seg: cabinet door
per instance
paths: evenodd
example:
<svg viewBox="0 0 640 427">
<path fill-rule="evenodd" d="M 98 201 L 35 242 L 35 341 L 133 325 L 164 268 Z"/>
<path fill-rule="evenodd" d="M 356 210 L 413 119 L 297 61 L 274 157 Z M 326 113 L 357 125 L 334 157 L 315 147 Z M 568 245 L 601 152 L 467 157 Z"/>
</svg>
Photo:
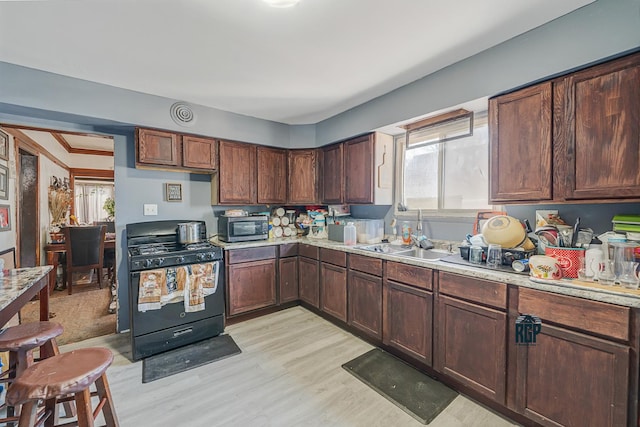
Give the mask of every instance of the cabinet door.
<svg viewBox="0 0 640 427">
<path fill-rule="evenodd" d="M 287 188 L 288 184 L 287 179 L 287 151 L 282 149 L 276 149 L 264 147 L 257 147 L 257 202 L 261 204 L 285 204 L 287 201 Z"/>
<path fill-rule="evenodd" d="M 563 119 L 561 125 L 566 133 L 558 135 L 559 146 L 564 148 L 562 153 L 568 164 L 566 174 L 567 186 L 565 195 L 567 199 L 579 199 L 636 198 L 640 196 L 640 53 L 575 73 L 567 77 L 563 83 L 565 91 L 560 98 L 566 103 L 562 107 Z"/>
<path fill-rule="evenodd" d="M 490 202 L 551 200 L 552 196 L 552 118 L 552 91 L 550 81 L 492 99 L 489 102 L 490 136 Z"/>
<path fill-rule="evenodd" d="M 336 144 L 323 149 L 322 173 L 321 177 L 322 181 L 322 204 L 342 204 L 344 201 L 344 183 L 343 144 Z"/>
<path fill-rule="evenodd" d="M 219 203 L 237 205 L 252 204 L 256 204 L 256 148 L 254 145 L 225 141 L 219 141 L 219 148 L 220 161 L 219 168 Z"/>
<path fill-rule="evenodd" d="M 345 195 L 345 203 L 374 203 L 374 135 L 372 134 L 367 136 L 358 138 L 344 143 Z"/>
<path fill-rule="evenodd" d="M 629 347 L 548 325 L 543 323 L 535 345 L 517 347 L 516 410 L 544 426 L 614 426 L 635 425 L 636 420 L 627 420 L 627 407 L 629 376 Z"/>
<path fill-rule="evenodd" d="M 292 150 L 288 152 L 289 160 L 289 183 L 288 202 L 292 204 L 298 204 L 317 203 L 319 199 L 317 179 L 317 150 Z"/>
<path fill-rule="evenodd" d="M 372 337 L 382 340 L 382 278 L 355 271 L 349 271 L 348 299 L 349 305 L 349 324 L 361 330 Z"/>
<path fill-rule="evenodd" d="M 217 169 L 217 159 L 216 140 L 208 138 L 203 138 L 187 135 L 182 136 L 182 163 L 183 167 L 211 170 Z"/>
<path fill-rule="evenodd" d="M 506 313 L 441 295 L 438 297 L 437 334 L 434 359 L 436 369 L 500 403 L 505 404 L 506 372 Z"/>
<path fill-rule="evenodd" d="M 407 354 L 431 366 L 432 360 L 433 296 L 431 292 L 387 281 L 384 287 L 384 308 L 383 317 L 384 321 L 383 342 L 402 351 Z"/>
<path fill-rule="evenodd" d="M 173 166 L 180 166 L 181 162 L 179 148 L 180 136 L 174 133 L 149 129 L 137 129 L 137 141 L 136 145 L 137 151 L 137 162 L 143 164 Z"/>
<path fill-rule="evenodd" d="M 321 263 L 321 284 L 320 288 L 321 292 L 321 310 L 345 322 L 347 321 L 347 277 L 346 268 L 341 267 L 325 263 Z"/>
<path fill-rule="evenodd" d="M 275 260 L 271 259 L 228 265 L 227 270 L 227 280 L 229 300 L 228 312 L 230 316 L 265 307 L 276 305 L 276 277 Z"/>
<path fill-rule="evenodd" d="M 298 284 L 298 257 L 291 257 L 289 258 L 281 258 L 279 261 L 279 296 L 280 294 L 279 303 L 281 304 L 299 299 Z"/>
<path fill-rule="evenodd" d="M 307 258 L 299 257 L 299 293 L 300 299 L 317 308 L 319 308 L 319 261 L 314 260 Z"/>
</svg>

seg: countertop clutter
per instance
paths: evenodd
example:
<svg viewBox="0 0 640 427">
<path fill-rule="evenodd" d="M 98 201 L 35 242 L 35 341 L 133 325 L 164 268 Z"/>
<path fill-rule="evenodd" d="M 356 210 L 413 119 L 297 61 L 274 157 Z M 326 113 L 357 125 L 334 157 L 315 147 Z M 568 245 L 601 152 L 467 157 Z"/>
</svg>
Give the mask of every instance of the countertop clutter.
<svg viewBox="0 0 640 427">
<path fill-rule="evenodd" d="M 310 239 L 305 237 L 299 238 L 294 237 L 237 243 L 226 243 L 215 239 L 211 240 L 212 243 L 227 250 L 250 248 L 297 243 L 362 255 L 374 258 L 392 261 L 416 266 L 427 267 L 437 270 L 461 274 L 476 278 L 502 282 L 513 285 L 577 297 L 629 307 L 640 307 L 640 291 L 631 291 L 618 286 L 603 286 L 592 283 L 565 279 L 555 281 L 549 280 L 532 281 L 528 276 L 515 273 L 437 261 L 397 256 L 390 254 L 372 252 L 361 249 L 357 246 L 347 246 L 341 243 L 327 240 Z"/>
</svg>

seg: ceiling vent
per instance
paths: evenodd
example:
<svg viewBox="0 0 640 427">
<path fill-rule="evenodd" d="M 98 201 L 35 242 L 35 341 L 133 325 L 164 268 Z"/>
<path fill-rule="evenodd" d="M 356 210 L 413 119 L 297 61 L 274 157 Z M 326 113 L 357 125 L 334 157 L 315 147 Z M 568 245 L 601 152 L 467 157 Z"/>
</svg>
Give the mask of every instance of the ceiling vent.
<svg viewBox="0 0 640 427">
<path fill-rule="evenodd" d="M 190 127 L 194 125 L 196 121 L 196 117 L 195 114 L 191 108 L 191 106 L 183 102 L 176 102 L 171 106 L 170 113 L 171 117 L 178 125 L 186 127 Z"/>
</svg>

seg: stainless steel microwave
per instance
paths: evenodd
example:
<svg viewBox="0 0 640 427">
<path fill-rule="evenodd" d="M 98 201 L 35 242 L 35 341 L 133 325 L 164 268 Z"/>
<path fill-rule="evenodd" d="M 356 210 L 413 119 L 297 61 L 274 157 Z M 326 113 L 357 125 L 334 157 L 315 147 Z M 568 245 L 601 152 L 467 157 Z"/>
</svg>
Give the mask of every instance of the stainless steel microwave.
<svg viewBox="0 0 640 427">
<path fill-rule="evenodd" d="M 265 215 L 257 216 L 220 216 L 218 219 L 218 239 L 225 242 L 240 242 L 256 240 L 264 240 L 268 239 L 269 216 Z"/>
</svg>

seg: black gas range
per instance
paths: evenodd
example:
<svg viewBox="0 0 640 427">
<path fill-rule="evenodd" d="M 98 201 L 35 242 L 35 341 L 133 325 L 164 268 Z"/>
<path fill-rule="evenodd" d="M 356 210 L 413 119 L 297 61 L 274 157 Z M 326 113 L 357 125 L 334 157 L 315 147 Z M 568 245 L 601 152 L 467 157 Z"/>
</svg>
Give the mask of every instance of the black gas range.
<svg viewBox="0 0 640 427">
<path fill-rule="evenodd" d="M 206 238 L 206 225 L 201 221 L 200 242 L 184 245 L 178 242 L 178 223 L 191 222 L 183 220 L 177 221 L 170 220 L 128 224 L 126 230 L 128 254 L 130 299 L 130 314 L 133 357 L 136 360 L 218 335 L 224 331 L 224 269 L 222 264 L 223 250 L 209 243 Z M 147 300 L 174 293 L 180 297 L 178 282 L 182 285 L 189 282 L 184 276 L 197 280 L 195 275 L 206 268 L 216 276 L 216 286 L 204 298 L 203 308 L 190 312 L 182 301 L 147 304 Z M 149 281 L 153 277 L 155 287 L 149 288 Z M 183 278 L 181 283 L 178 279 L 181 273 Z"/>
</svg>

